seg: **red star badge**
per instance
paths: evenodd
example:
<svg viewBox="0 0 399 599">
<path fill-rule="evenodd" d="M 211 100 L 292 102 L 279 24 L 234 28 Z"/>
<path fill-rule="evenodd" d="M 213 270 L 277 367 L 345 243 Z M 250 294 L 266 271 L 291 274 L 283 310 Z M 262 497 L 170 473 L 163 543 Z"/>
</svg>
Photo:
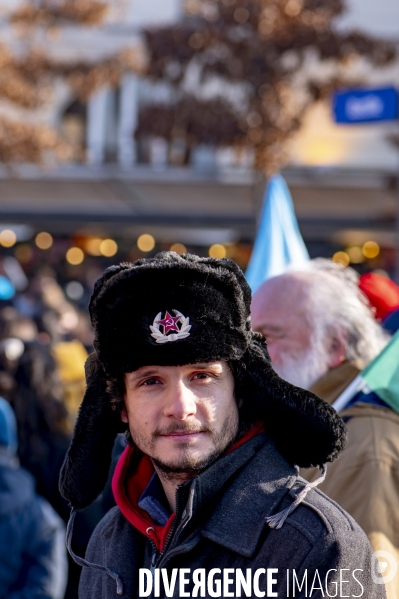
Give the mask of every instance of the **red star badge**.
<svg viewBox="0 0 399 599">
<path fill-rule="evenodd" d="M 180 316 L 175 317 L 171 316 L 167 311 L 165 315 L 165 316 L 162 320 L 158 320 L 157 323 L 158 324 L 164 327 L 164 335 L 165 335 L 170 331 L 174 331 L 179 332 L 180 330 L 177 325 L 177 323 L 180 319 Z"/>
</svg>

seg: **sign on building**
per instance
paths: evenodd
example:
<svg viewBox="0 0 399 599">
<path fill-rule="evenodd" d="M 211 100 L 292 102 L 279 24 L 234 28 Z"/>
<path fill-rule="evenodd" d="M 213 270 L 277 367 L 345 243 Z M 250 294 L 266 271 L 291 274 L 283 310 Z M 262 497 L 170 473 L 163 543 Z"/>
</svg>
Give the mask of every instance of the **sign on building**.
<svg viewBox="0 0 399 599">
<path fill-rule="evenodd" d="M 392 87 L 384 87 L 386 88 L 366 89 L 358 89 L 336 92 L 333 97 L 333 109 L 335 122 L 348 124 L 363 123 L 398 119 L 399 115 L 399 110 L 398 91 Z"/>
</svg>

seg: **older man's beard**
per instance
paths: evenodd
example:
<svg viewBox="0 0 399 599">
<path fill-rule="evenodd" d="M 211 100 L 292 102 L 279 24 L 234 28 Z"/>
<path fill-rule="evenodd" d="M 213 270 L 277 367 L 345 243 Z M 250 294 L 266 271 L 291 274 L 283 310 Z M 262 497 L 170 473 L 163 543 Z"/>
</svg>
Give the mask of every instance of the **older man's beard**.
<svg viewBox="0 0 399 599">
<path fill-rule="evenodd" d="M 318 339 L 316 334 L 309 346 L 305 349 L 299 352 L 286 353 L 283 358 L 282 364 L 277 366 L 273 365 L 274 369 L 280 377 L 296 386 L 308 389 L 319 379 L 326 374 L 329 369 L 328 362 L 328 355 L 320 334 Z"/>
</svg>

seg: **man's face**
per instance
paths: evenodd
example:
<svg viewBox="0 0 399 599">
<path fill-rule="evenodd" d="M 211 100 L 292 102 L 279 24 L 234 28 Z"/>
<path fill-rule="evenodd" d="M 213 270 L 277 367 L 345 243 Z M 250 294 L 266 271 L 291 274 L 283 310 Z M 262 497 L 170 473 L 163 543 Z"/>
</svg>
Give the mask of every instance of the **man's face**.
<svg viewBox="0 0 399 599">
<path fill-rule="evenodd" d="M 262 333 L 266 338 L 271 359 L 275 368 L 282 367 L 287 355 L 297 354 L 307 348 L 311 341 L 311 332 L 302 311 L 303 298 L 300 287 L 288 278 L 282 277 L 276 277 L 266 282 L 254 295 L 251 307 L 251 313 L 253 329 Z"/>
<path fill-rule="evenodd" d="M 219 456 L 235 438 L 238 428 L 238 411 L 234 395 L 234 380 L 227 362 L 216 362 L 178 366 L 146 366 L 125 375 L 125 411 L 122 415 L 122 420 L 129 423 L 129 428 L 134 444 L 142 451 L 153 459 L 155 465 L 164 472 L 194 474 L 207 466 Z"/>
<path fill-rule="evenodd" d="M 326 351 L 324 341 L 310 325 L 306 310 L 307 303 L 306 288 L 306 281 L 289 274 L 273 278 L 262 285 L 254 295 L 251 307 L 251 315 L 254 330 L 262 333 L 267 339 L 268 349 L 274 369 L 284 379 L 300 387 L 308 388 L 329 370 L 329 357 Z"/>
</svg>

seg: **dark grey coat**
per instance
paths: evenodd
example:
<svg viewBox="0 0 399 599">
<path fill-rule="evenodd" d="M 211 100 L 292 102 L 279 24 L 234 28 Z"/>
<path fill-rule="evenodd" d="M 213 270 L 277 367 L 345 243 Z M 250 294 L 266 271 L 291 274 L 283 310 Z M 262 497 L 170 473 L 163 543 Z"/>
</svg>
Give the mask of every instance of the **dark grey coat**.
<svg viewBox="0 0 399 599">
<path fill-rule="evenodd" d="M 99 524 L 91 539 L 86 557 L 91 562 L 105 566 L 120 577 L 123 587 L 122 595 L 118 595 L 115 581 L 107 574 L 91 567 L 83 569 L 79 593 L 80 599 L 132 599 L 138 597 L 139 568 L 166 568 L 170 574 L 173 568 L 205 569 L 207 573 L 213 568 L 226 568 L 241 569 L 245 576 L 247 567 L 252 570 L 277 568 L 278 572 L 272 575 L 278 581 L 271 589 L 278 595 L 268 595 L 265 575 L 259 576 L 259 586 L 266 596 L 289 597 L 326 597 L 325 581 L 328 570 L 336 569 L 328 575 L 330 597 L 335 595 L 336 587 L 331 582 L 338 580 L 338 596 L 359 596 L 369 599 L 381 599 L 385 597 L 384 585 L 373 582 L 372 572 L 377 572 L 376 561 L 367 537 L 350 516 L 320 491 L 312 489 L 303 501 L 291 514 L 280 529 L 271 529 L 265 519 L 290 505 L 303 484 L 298 482 L 296 469 L 286 462 L 271 441 L 262 433 L 218 461 L 194 479 L 180 486 L 177 495 L 176 525 L 161 557 L 154 549 L 153 542 L 148 540 L 129 523 L 117 508 L 112 509 Z M 304 583 L 300 592 L 295 585 L 296 595 L 292 591 L 294 571 L 301 584 L 307 570 L 307 591 Z M 173 597 L 179 597 L 178 577 Z M 184 590 L 190 592 L 192 585 L 188 584 Z M 290 589 L 287 593 L 287 569 Z M 161 597 L 166 597 L 161 583 Z M 343 582 L 340 590 L 339 582 L 340 574 Z M 227 591 L 236 589 L 234 583 Z"/>
</svg>

